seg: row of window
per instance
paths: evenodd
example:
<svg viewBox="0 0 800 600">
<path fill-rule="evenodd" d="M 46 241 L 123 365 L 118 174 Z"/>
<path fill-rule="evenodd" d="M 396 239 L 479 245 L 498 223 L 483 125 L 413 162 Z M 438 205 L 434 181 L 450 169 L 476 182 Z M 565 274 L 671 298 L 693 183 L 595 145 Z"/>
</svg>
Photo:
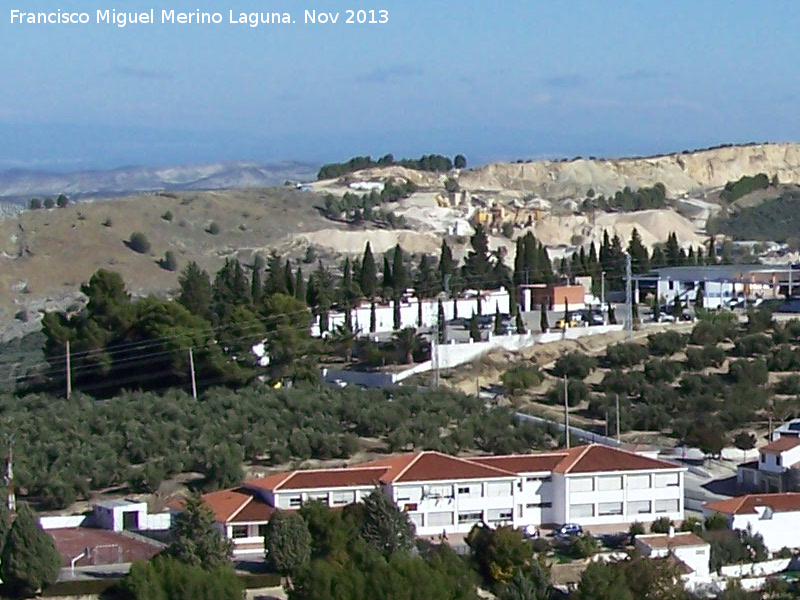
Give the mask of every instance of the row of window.
<svg viewBox="0 0 800 600">
<path fill-rule="evenodd" d="M 621 490 L 623 486 L 623 476 L 582 477 L 570 479 L 570 491 L 579 492 L 608 491 Z M 642 489 L 672 487 L 680 486 L 680 477 L 678 473 L 658 473 L 653 475 L 647 474 L 627 475 L 627 489 Z"/>
<path fill-rule="evenodd" d="M 330 504 L 333 506 L 344 506 L 356 502 L 356 493 L 353 491 L 337 491 L 330 493 Z M 305 501 L 312 501 L 319 500 L 325 503 L 329 501 L 329 493 L 308 493 Z M 304 501 L 302 495 L 288 496 L 288 508 L 300 508 Z"/>
<path fill-rule="evenodd" d="M 231 528 L 231 535 L 232 539 L 241 539 L 245 538 L 250 537 L 249 529 L 250 525 L 232 525 Z M 258 526 L 257 535 L 262 537 L 266 535 L 266 524 L 262 524 Z"/>
<path fill-rule="evenodd" d="M 570 505 L 570 519 L 587 518 L 598 516 L 621 516 L 623 513 L 623 502 L 602 502 L 597 504 L 574 504 Z M 679 500 L 675 499 L 657 500 L 654 503 L 650 501 L 632 501 L 627 503 L 627 515 L 659 513 L 675 513 L 679 511 Z"/>
</svg>

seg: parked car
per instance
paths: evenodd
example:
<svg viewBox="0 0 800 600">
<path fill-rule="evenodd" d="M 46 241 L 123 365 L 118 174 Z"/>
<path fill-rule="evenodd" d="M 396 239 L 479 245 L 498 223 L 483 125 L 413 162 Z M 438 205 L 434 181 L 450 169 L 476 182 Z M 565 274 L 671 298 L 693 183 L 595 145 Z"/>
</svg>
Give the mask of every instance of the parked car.
<svg viewBox="0 0 800 600">
<path fill-rule="evenodd" d="M 566 537 L 580 535 L 583 533 L 582 527 L 578 524 L 574 523 L 566 523 L 561 526 L 556 532 L 556 536 Z"/>
<path fill-rule="evenodd" d="M 570 319 L 570 321 L 565 324 L 565 320 L 562 318 L 556 322 L 555 329 L 563 329 L 567 327 L 579 327 L 579 322 L 575 319 Z"/>
<path fill-rule="evenodd" d="M 530 524 L 532 525 L 523 526 L 519 528 L 519 530 L 525 538 L 530 539 L 537 539 L 540 535 L 537 526 Z"/>
</svg>

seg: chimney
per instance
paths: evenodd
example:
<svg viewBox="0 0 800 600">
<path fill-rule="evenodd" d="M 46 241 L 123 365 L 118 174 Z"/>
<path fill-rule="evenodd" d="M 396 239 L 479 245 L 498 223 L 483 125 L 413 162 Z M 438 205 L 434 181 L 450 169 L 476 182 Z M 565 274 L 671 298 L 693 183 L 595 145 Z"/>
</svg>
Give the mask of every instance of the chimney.
<svg viewBox="0 0 800 600">
<path fill-rule="evenodd" d="M 669 538 L 673 538 L 675 535 L 675 529 L 673 525 L 670 525 L 668 531 L 668 536 Z"/>
</svg>

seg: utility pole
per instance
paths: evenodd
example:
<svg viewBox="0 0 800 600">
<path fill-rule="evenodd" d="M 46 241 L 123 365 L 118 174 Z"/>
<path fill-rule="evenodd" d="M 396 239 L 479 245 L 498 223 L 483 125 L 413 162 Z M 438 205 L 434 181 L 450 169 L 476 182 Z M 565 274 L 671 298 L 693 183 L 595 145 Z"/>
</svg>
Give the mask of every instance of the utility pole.
<svg viewBox="0 0 800 600">
<path fill-rule="evenodd" d="M 434 387 L 439 388 L 439 339 L 439 330 L 438 313 L 434 328 L 434 334 L 432 340 L 432 358 L 434 365 Z M 438 309 L 438 303 L 437 305 L 437 311 Z"/>
<path fill-rule="evenodd" d="M 67 339 L 66 346 L 66 398 L 70 400 L 72 390 L 71 371 L 70 341 Z"/>
<path fill-rule="evenodd" d="M 607 323 L 607 311 L 605 305 L 605 271 L 601 271 L 601 312 L 603 319 L 603 324 L 606 325 Z"/>
<path fill-rule="evenodd" d="M 631 285 L 632 274 L 631 257 L 629 253 L 626 253 L 626 300 L 628 313 L 628 317 L 626 324 L 627 337 L 628 341 L 632 341 L 633 321 L 633 301 Z"/>
<path fill-rule="evenodd" d="M 195 372 L 193 356 L 193 351 L 191 347 L 189 349 L 189 359 L 191 379 L 192 389 L 192 395 L 194 399 L 197 399 L 197 393 Z"/>
<path fill-rule="evenodd" d="M 8 444 L 8 454 L 5 478 L 5 482 L 7 493 L 7 507 L 13 515 L 16 511 L 16 505 L 14 481 L 13 468 L 13 435 L 9 434 L 6 434 L 6 440 Z"/>
<path fill-rule="evenodd" d="M 565 400 L 564 398 L 565 420 L 565 430 L 566 448 L 569 449 L 570 447 L 569 417 L 568 398 L 568 382 L 567 377 L 568 376 L 564 375 L 564 392 Z"/>
<path fill-rule="evenodd" d="M 793 264 L 789 263 L 789 267 L 788 288 L 788 297 L 791 298 L 793 294 L 793 280 L 792 265 Z"/>
<path fill-rule="evenodd" d="M 619 395 L 617 392 L 616 397 L 616 439 L 618 443 L 620 440 L 620 422 L 619 399 Z"/>
</svg>

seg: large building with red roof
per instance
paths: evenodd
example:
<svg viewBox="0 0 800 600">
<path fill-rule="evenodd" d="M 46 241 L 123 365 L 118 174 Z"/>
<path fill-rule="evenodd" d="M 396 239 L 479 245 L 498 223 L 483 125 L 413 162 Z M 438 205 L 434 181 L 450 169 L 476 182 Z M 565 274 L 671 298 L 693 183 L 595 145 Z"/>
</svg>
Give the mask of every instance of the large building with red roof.
<svg viewBox="0 0 800 600">
<path fill-rule="evenodd" d="M 407 512 L 419 535 L 466 533 L 476 524 L 524 526 L 573 522 L 584 526 L 617 524 L 625 528 L 635 521 L 646 523 L 661 517 L 677 520 L 683 519 L 683 491 L 685 467 L 621 449 L 592 444 L 540 454 L 459 458 L 432 451 L 408 453 L 349 467 L 290 471 L 247 480 L 240 488 L 207 494 L 204 498 L 213 511 L 221 531 L 233 540 L 238 553 L 263 550 L 263 529 L 274 510 L 296 510 L 308 501 L 321 501 L 332 507 L 340 507 L 357 502 L 377 488 L 391 497 L 402 511 Z"/>
</svg>

